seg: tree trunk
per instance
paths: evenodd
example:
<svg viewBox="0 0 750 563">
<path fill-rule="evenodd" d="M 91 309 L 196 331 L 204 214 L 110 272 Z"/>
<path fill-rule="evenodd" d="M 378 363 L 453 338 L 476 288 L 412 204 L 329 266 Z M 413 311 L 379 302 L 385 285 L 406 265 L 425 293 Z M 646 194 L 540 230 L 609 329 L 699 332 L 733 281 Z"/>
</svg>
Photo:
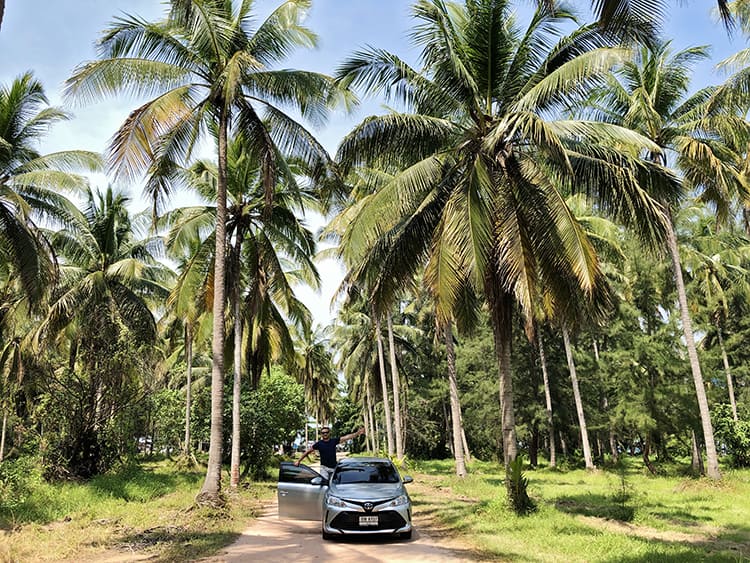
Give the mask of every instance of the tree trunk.
<svg viewBox="0 0 750 563">
<path fill-rule="evenodd" d="M 538 465 L 539 434 L 538 425 L 535 421 L 532 427 L 532 432 L 528 447 L 529 453 L 529 463 L 532 468 L 536 468 Z"/>
<path fill-rule="evenodd" d="M 457 383 L 455 357 L 455 352 L 453 340 L 452 324 L 449 320 L 444 327 L 444 336 L 446 345 L 447 365 L 452 426 L 453 447 L 455 460 L 455 467 L 456 475 L 462 478 L 466 476 L 466 469 L 463 444 L 462 440 L 461 409 Z"/>
<path fill-rule="evenodd" d="M 656 469 L 653 463 L 650 459 L 650 440 L 648 435 L 645 440 L 641 437 L 642 449 L 642 456 L 644 463 L 649 471 L 653 475 L 657 475 Z"/>
<path fill-rule="evenodd" d="M 566 355 L 573 390 L 581 436 L 581 440 L 586 470 L 595 469 L 592 459 L 589 440 L 583 407 L 576 371 L 568 330 L 566 324 L 562 323 L 562 332 Z"/>
<path fill-rule="evenodd" d="M 388 456 L 392 457 L 394 454 L 393 433 L 391 415 L 390 403 L 388 395 L 388 390 L 385 367 L 380 319 L 373 313 L 375 320 L 375 324 L 379 364 L 381 385 L 382 389 L 385 422 L 386 426 L 386 432 Z"/>
<path fill-rule="evenodd" d="M 673 224 L 670 216 L 666 222 L 668 245 L 671 256 L 680 310 L 683 332 L 688 353 L 698 404 L 707 456 L 708 476 L 713 479 L 721 479 L 710 413 L 699 361 L 696 349 L 681 266 L 680 256 Z"/>
<path fill-rule="evenodd" d="M 0 429 L 0 463 L 4 460 L 5 451 L 6 435 L 8 415 L 7 409 L 3 409 L 2 425 Z"/>
<path fill-rule="evenodd" d="M 717 333 L 725 372 L 727 381 L 728 391 L 734 422 L 739 422 L 736 402 L 732 377 L 727 354 L 723 339 L 721 328 L 718 322 L 716 323 L 717 329 Z"/>
<path fill-rule="evenodd" d="M 704 468 L 703 461 L 695 431 L 691 429 L 691 468 L 694 475 L 704 475 Z"/>
<path fill-rule="evenodd" d="M 610 422 L 608 432 L 608 434 L 610 451 L 612 456 L 613 462 L 617 463 L 619 459 L 619 454 L 617 450 L 615 433 Z M 606 395 L 604 395 L 602 407 L 605 413 L 608 413 L 609 409 L 608 399 Z"/>
<path fill-rule="evenodd" d="M 369 428 L 370 445 L 371 443 L 370 451 L 374 453 L 378 453 L 378 437 L 376 432 L 375 417 L 371 395 L 370 382 L 370 378 L 368 374 L 366 382 L 366 391 L 367 409 L 369 414 L 370 430 Z"/>
<path fill-rule="evenodd" d="M 227 148 L 228 114 L 222 103 L 219 112 L 218 147 L 218 169 L 214 269 L 212 314 L 213 318 L 211 395 L 210 436 L 208 461 L 206 475 L 202 488 L 196 499 L 201 504 L 220 505 L 222 456 L 223 422 L 224 343 L 225 337 L 225 257 L 227 204 Z"/>
<path fill-rule="evenodd" d="M 509 479 L 510 465 L 517 457 L 517 445 L 515 429 L 511 361 L 512 327 L 513 296 L 503 290 L 500 280 L 490 271 L 485 282 L 485 291 L 489 305 L 499 374 L 499 399 L 501 411 L 501 430 L 503 446 L 503 458 L 506 477 L 506 487 L 510 495 L 511 480 Z"/>
<path fill-rule="evenodd" d="M 564 458 L 568 458 L 567 444 L 563 435 L 561 431 L 559 433 L 561 449 L 563 454 Z"/>
<path fill-rule="evenodd" d="M 191 456 L 191 412 L 192 390 L 192 364 L 193 360 L 192 347 L 192 324 L 189 320 L 185 326 L 185 347 L 187 368 L 186 371 L 186 393 L 185 416 L 185 427 L 184 450 L 183 452 L 185 457 Z"/>
<path fill-rule="evenodd" d="M 231 457 L 230 466 L 230 487 L 234 489 L 238 487 L 240 479 L 241 435 L 241 418 L 240 414 L 241 396 L 242 358 L 242 331 L 239 278 L 233 282 L 233 294 L 232 298 L 234 327 L 233 376 L 232 421 Z M 235 269 L 233 273 L 239 277 L 239 270 Z M 234 259 L 238 262 L 239 255 Z M 235 247 L 236 252 L 240 250 Z M 237 245 L 241 244 L 238 240 Z"/>
<path fill-rule="evenodd" d="M 550 385 L 544 348 L 542 334 L 537 330 L 537 341 L 542 372 L 545 396 L 549 446 L 549 467 L 556 468 L 556 456 L 555 435 Z"/>
<path fill-rule="evenodd" d="M 466 463 L 471 463 L 471 456 L 466 437 L 465 429 L 464 427 L 462 417 L 461 420 L 461 439 Z"/>
<path fill-rule="evenodd" d="M 402 431 L 402 418 L 400 396 L 400 379 L 397 367 L 395 345 L 393 331 L 392 319 L 390 313 L 387 316 L 387 327 L 389 346 L 389 357 L 391 370 L 394 401 L 394 426 L 396 455 L 398 460 L 402 460 L 404 456 L 403 438 Z"/>
</svg>

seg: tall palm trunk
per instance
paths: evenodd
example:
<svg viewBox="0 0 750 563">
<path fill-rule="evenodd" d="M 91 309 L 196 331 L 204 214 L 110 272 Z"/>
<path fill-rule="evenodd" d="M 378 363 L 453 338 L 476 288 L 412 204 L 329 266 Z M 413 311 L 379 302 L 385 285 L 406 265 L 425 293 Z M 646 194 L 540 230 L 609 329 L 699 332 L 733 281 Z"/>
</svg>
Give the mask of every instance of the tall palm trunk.
<svg viewBox="0 0 750 563">
<path fill-rule="evenodd" d="M 718 322 L 716 322 L 718 339 L 720 347 L 724 369 L 726 375 L 728 391 L 734 422 L 739 422 L 736 402 L 732 377 L 727 354 L 721 329 Z"/>
<path fill-rule="evenodd" d="M 209 454 L 205 480 L 197 499 L 199 503 L 220 504 L 223 425 L 224 342 L 225 336 L 225 250 L 227 203 L 227 150 L 228 116 L 223 103 L 219 100 L 218 170 L 215 240 L 213 294 L 213 311 L 212 362 L 210 431 Z"/>
<path fill-rule="evenodd" d="M 466 476 L 466 470 L 464 450 L 462 439 L 461 409 L 457 383 L 455 357 L 455 353 L 453 341 L 452 324 L 449 320 L 444 326 L 444 335 L 446 346 L 447 365 L 452 424 L 453 445 L 455 460 L 455 467 L 456 475 L 462 478 Z"/>
<path fill-rule="evenodd" d="M 187 369 L 186 370 L 186 391 L 185 414 L 185 434 L 183 451 L 183 455 L 188 458 L 191 454 L 191 426 L 192 378 L 192 364 L 193 360 L 192 347 L 192 324 L 189 320 L 185 326 L 185 345 Z"/>
<path fill-rule="evenodd" d="M 0 429 L 0 463 L 4 460 L 5 451 L 6 435 L 8 415 L 7 409 L 3 409 L 2 425 Z"/>
<path fill-rule="evenodd" d="M 506 476 L 509 475 L 510 465 L 517 458 L 517 443 L 516 439 L 513 396 L 511 362 L 512 326 L 513 296 L 502 289 L 501 281 L 490 271 L 485 282 L 485 291 L 490 308 L 495 348 L 498 363 L 499 383 L 499 403 L 500 401 L 504 465 Z M 506 477 L 506 486 L 510 494 L 511 481 Z"/>
<path fill-rule="evenodd" d="M 241 255 L 244 236 L 244 231 L 241 225 L 236 230 L 232 258 L 231 271 L 234 279 L 231 279 L 234 333 L 233 368 L 232 429 L 230 472 L 230 488 L 238 488 L 240 477 L 241 439 L 241 418 L 240 414 L 242 379 L 242 351 L 243 329 L 241 314 Z"/>
<path fill-rule="evenodd" d="M 555 435 L 550 385 L 545 352 L 541 333 L 537 333 L 537 341 L 542 372 L 546 406 L 547 421 L 548 429 L 549 451 L 549 464 L 552 468 L 556 467 L 556 452 Z"/>
<path fill-rule="evenodd" d="M 388 389 L 386 377 L 383 348 L 380 319 L 373 313 L 375 320 L 375 324 L 381 385 L 382 389 L 384 411 L 384 415 L 386 426 L 386 434 L 388 455 L 392 457 L 394 453 L 393 434 L 391 416 L 390 403 L 388 395 Z"/>
<path fill-rule="evenodd" d="M 369 417 L 369 421 L 370 425 L 368 435 L 371 444 L 370 451 L 374 452 L 374 453 L 378 451 L 378 439 L 375 426 L 375 415 L 373 407 L 371 395 L 370 380 L 369 373 L 366 380 L 366 396 L 367 410 Z"/>
<path fill-rule="evenodd" d="M 683 332 L 694 383 L 701 421 L 707 457 L 707 474 L 711 479 L 721 479 L 710 413 L 699 361 L 695 344 L 682 270 L 678 246 L 671 215 L 666 222 L 668 247 L 671 256 L 680 310 Z"/>
<path fill-rule="evenodd" d="M 398 460 L 402 460 L 404 456 L 401 409 L 400 402 L 400 379 L 397 366 L 392 320 L 391 315 L 387 314 L 387 326 L 389 346 L 389 357 L 391 370 L 394 401 L 394 426 L 396 455 Z"/>
<path fill-rule="evenodd" d="M 466 437 L 465 428 L 463 424 L 463 419 L 461 415 L 461 439 L 463 447 L 465 462 L 470 464 L 472 457 L 469 449 L 468 444 Z"/>
<path fill-rule="evenodd" d="M 232 297 L 234 329 L 234 342 L 233 361 L 234 359 L 232 410 L 232 430 L 230 476 L 230 487 L 237 489 L 240 478 L 241 434 L 241 426 L 240 407 L 241 401 L 242 333 L 239 280 L 235 280 Z M 239 275 L 236 269 L 235 274 Z"/>
<path fill-rule="evenodd" d="M 562 322 L 562 332 L 566 355 L 574 396 L 576 408 L 580 429 L 582 446 L 585 464 L 586 469 L 595 469 L 593 462 L 583 407 L 576 371 L 568 330 L 566 325 Z"/>
</svg>

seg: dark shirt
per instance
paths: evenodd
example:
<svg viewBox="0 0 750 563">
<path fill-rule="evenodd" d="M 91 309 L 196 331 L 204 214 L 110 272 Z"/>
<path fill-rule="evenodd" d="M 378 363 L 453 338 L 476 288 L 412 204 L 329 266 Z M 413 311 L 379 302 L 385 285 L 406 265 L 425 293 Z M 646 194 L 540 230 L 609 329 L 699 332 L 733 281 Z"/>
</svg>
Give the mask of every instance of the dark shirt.
<svg viewBox="0 0 750 563">
<path fill-rule="evenodd" d="M 319 440 L 313 444 L 312 448 L 318 451 L 320 456 L 320 462 L 322 466 L 333 468 L 336 466 L 336 447 L 340 441 L 340 437 L 334 437 L 327 440 Z"/>
</svg>

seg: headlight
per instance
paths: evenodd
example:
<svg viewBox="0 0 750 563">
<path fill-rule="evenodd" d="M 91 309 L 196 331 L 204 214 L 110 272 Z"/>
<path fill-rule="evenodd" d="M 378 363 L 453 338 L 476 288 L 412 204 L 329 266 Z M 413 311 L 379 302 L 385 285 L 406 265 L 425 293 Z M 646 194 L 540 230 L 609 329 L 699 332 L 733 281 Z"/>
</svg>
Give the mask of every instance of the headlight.
<svg viewBox="0 0 750 563">
<path fill-rule="evenodd" d="M 334 496 L 327 496 L 326 499 L 326 503 L 328 506 L 341 507 L 345 507 L 348 505 L 347 504 L 344 500 Z"/>
<path fill-rule="evenodd" d="M 399 495 L 401 496 L 397 497 L 388 503 L 388 506 L 401 506 L 405 505 L 409 503 L 409 498 L 405 495 Z"/>
</svg>

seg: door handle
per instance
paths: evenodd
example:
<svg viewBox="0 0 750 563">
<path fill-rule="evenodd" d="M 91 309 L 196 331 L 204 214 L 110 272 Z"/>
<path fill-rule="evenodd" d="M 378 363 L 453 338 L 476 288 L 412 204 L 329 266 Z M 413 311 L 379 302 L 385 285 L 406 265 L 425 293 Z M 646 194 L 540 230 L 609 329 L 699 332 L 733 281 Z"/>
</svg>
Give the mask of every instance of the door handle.
<svg viewBox="0 0 750 563">
<path fill-rule="evenodd" d="M 288 495 L 288 491 L 282 490 L 280 490 L 279 493 L 279 495 L 283 497 Z"/>
</svg>

